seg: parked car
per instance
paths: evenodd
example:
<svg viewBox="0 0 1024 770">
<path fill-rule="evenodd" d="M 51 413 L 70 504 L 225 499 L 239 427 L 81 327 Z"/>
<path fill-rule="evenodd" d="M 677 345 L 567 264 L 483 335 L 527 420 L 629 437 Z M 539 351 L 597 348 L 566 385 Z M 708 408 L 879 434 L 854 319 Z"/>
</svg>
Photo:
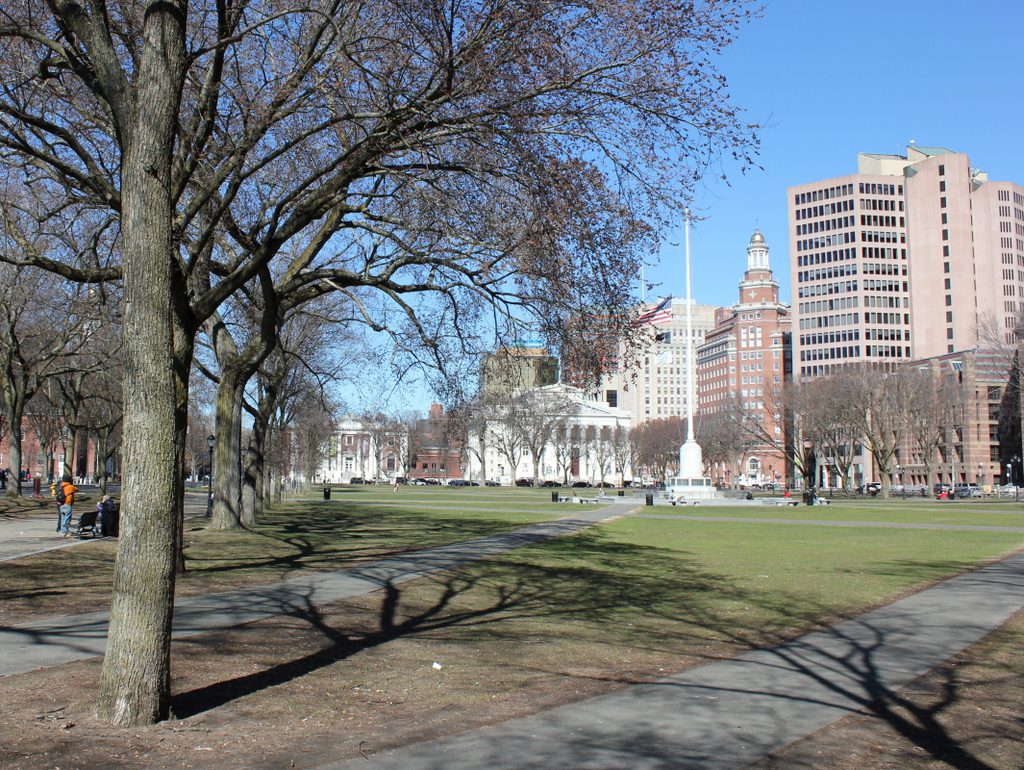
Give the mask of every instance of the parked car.
<svg viewBox="0 0 1024 770">
<path fill-rule="evenodd" d="M 499 481 L 491 479 L 484 481 L 486 487 L 500 487 L 501 485 Z"/>
<path fill-rule="evenodd" d="M 448 482 L 448 486 L 463 487 L 471 485 L 467 480 L 463 479 L 450 479 Z"/>
<path fill-rule="evenodd" d="M 349 479 L 349 484 L 353 484 L 353 485 L 366 483 L 363 477 L 353 477 Z"/>
<path fill-rule="evenodd" d="M 589 486 L 588 482 L 582 481 L 577 481 L 571 484 L 571 488 L 588 488 Z"/>
<path fill-rule="evenodd" d="M 960 484 L 956 485 L 955 490 L 956 497 L 962 498 L 975 497 L 983 497 L 983 491 L 979 488 L 977 484 Z"/>
<path fill-rule="evenodd" d="M 762 489 L 765 491 L 775 491 L 776 487 L 775 483 L 771 482 L 766 482 L 762 484 Z"/>
<path fill-rule="evenodd" d="M 533 487 L 533 479 L 529 478 L 520 478 L 515 481 L 515 486 L 520 487 Z"/>
<path fill-rule="evenodd" d="M 420 486 L 424 486 L 428 484 L 427 480 L 422 478 L 416 478 L 411 481 L 412 485 Z"/>
<path fill-rule="evenodd" d="M 405 477 L 398 477 L 394 480 L 394 484 L 405 485 L 409 484 L 409 479 Z"/>
<path fill-rule="evenodd" d="M 559 487 L 562 485 L 558 482 L 553 480 L 544 480 L 539 486 L 547 488 Z"/>
<path fill-rule="evenodd" d="M 427 485 L 436 486 L 441 485 L 441 481 L 436 478 L 426 478 L 424 480 Z"/>
<path fill-rule="evenodd" d="M 881 490 L 881 483 L 877 482 L 868 482 L 860 487 L 858 490 L 861 494 L 868 494 L 874 496 L 878 494 Z"/>
</svg>

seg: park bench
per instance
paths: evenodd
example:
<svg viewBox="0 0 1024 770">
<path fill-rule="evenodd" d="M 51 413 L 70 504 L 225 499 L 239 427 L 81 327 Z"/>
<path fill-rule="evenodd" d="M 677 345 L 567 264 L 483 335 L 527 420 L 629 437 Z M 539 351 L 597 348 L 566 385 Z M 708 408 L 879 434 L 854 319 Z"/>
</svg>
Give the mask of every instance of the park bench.
<svg viewBox="0 0 1024 770">
<path fill-rule="evenodd" d="M 799 500 L 792 498 L 762 498 L 761 503 L 765 505 L 784 506 L 789 506 L 794 507 L 800 504 Z"/>
</svg>

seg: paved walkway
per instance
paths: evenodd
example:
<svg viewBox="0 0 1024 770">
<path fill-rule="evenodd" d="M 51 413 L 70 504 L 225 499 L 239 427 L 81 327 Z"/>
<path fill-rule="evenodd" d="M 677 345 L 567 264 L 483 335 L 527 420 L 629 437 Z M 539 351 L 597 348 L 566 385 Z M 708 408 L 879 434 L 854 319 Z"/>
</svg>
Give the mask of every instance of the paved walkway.
<svg viewBox="0 0 1024 770">
<path fill-rule="evenodd" d="M 739 768 L 856 710 L 884 710 L 897 690 L 992 631 L 1024 606 L 1024 553 L 993 565 L 953 578 L 879 610 L 791 642 L 701 667 L 656 682 L 632 687 L 485 729 L 326 766 L 321 770 L 453 770 L 488 767 L 509 770 L 557 767 L 646 770 L 677 768 L 716 770 Z M 280 584 L 182 600 L 176 604 L 174 631 L 175 638 L 217 630 L 376 590 L 591 526 L 597 521 L 637 511 L 635 502 L 611 502 L 606 508 L 572 508 L 572 518 L 536 524 L 505 534 L 426 550 L 369 564 L 357 569 L 304 576 Z M 108 614 L 99 612 L 0 629 L 0 676 L 102 654 Z"/>
<path fill-rule="evenodd" d="M 946 581 L 886 607 L 794 641 L 701 667 L 649 684 L 632 686 L 623 690 L 470 733 L 325 766 L 319 770 L 451 770 L 551 768 L 657 770 L 736 770 L 857 710 L 881 712 L 893 703 L 894 692 L 984 636 L 1024 606 L 1024 553 L 999 563 Z"/>
</svg>

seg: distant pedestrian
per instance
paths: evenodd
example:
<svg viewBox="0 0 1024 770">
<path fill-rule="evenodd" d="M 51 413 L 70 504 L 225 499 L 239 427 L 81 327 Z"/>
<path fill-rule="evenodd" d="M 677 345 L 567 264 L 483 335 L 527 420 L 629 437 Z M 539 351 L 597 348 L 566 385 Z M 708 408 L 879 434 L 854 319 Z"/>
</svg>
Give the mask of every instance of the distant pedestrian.
<svg viewBox="0 0 1024 770">
<path fill-rule="evenodd" d="M 396 494 L 399 490 L 399 484 L 398 477 L 395 477 L 393 490 Z"/>
<path fill-rule="evenodd" d="M 109 517 L 114 508 L 114 504 L 109 495 L 103 495 L 101 499 L 97 504 L 97 530 L 103 533 L 103 523 L 106 517 L 109 529 L 111 523 Z"/>
<path fill-rule="evenodd" d="M 0 468 L 0 490 L 6 490 L 7 485 L 8 471 L 5 469 Z"/>
<path fill-rule="evenodd" d="M 55 486 L 55 495 L 59 508 L 59 519 L 58 532 L 62 534 L 65 539 L 71 536 L 70 529 L 71 521 L 73 513 L 74 495 L 79 489 L 69 482 L 71 482 L 71 475 L 65 474 L 62 479 Z"/>
</svg>

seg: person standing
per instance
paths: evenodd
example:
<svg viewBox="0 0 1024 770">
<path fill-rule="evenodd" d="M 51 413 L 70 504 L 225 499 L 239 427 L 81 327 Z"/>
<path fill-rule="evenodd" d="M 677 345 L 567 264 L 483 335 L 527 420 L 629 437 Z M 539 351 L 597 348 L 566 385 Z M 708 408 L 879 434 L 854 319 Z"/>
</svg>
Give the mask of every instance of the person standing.
<svg viewBox="0 0 1024 770">
<path fill-rule="evenodd" d="M 69 474 L 65 474 L 62 479 L 56 486 L 55 494 L 59 507 L 59 521 L 58 532 L 62 534 L 64 538 L 71 537 L 70 526 L 73 512 L 74 496 L 79 489 L 69 482 L 71 482 L 71 478 Z"/>
</svg>

